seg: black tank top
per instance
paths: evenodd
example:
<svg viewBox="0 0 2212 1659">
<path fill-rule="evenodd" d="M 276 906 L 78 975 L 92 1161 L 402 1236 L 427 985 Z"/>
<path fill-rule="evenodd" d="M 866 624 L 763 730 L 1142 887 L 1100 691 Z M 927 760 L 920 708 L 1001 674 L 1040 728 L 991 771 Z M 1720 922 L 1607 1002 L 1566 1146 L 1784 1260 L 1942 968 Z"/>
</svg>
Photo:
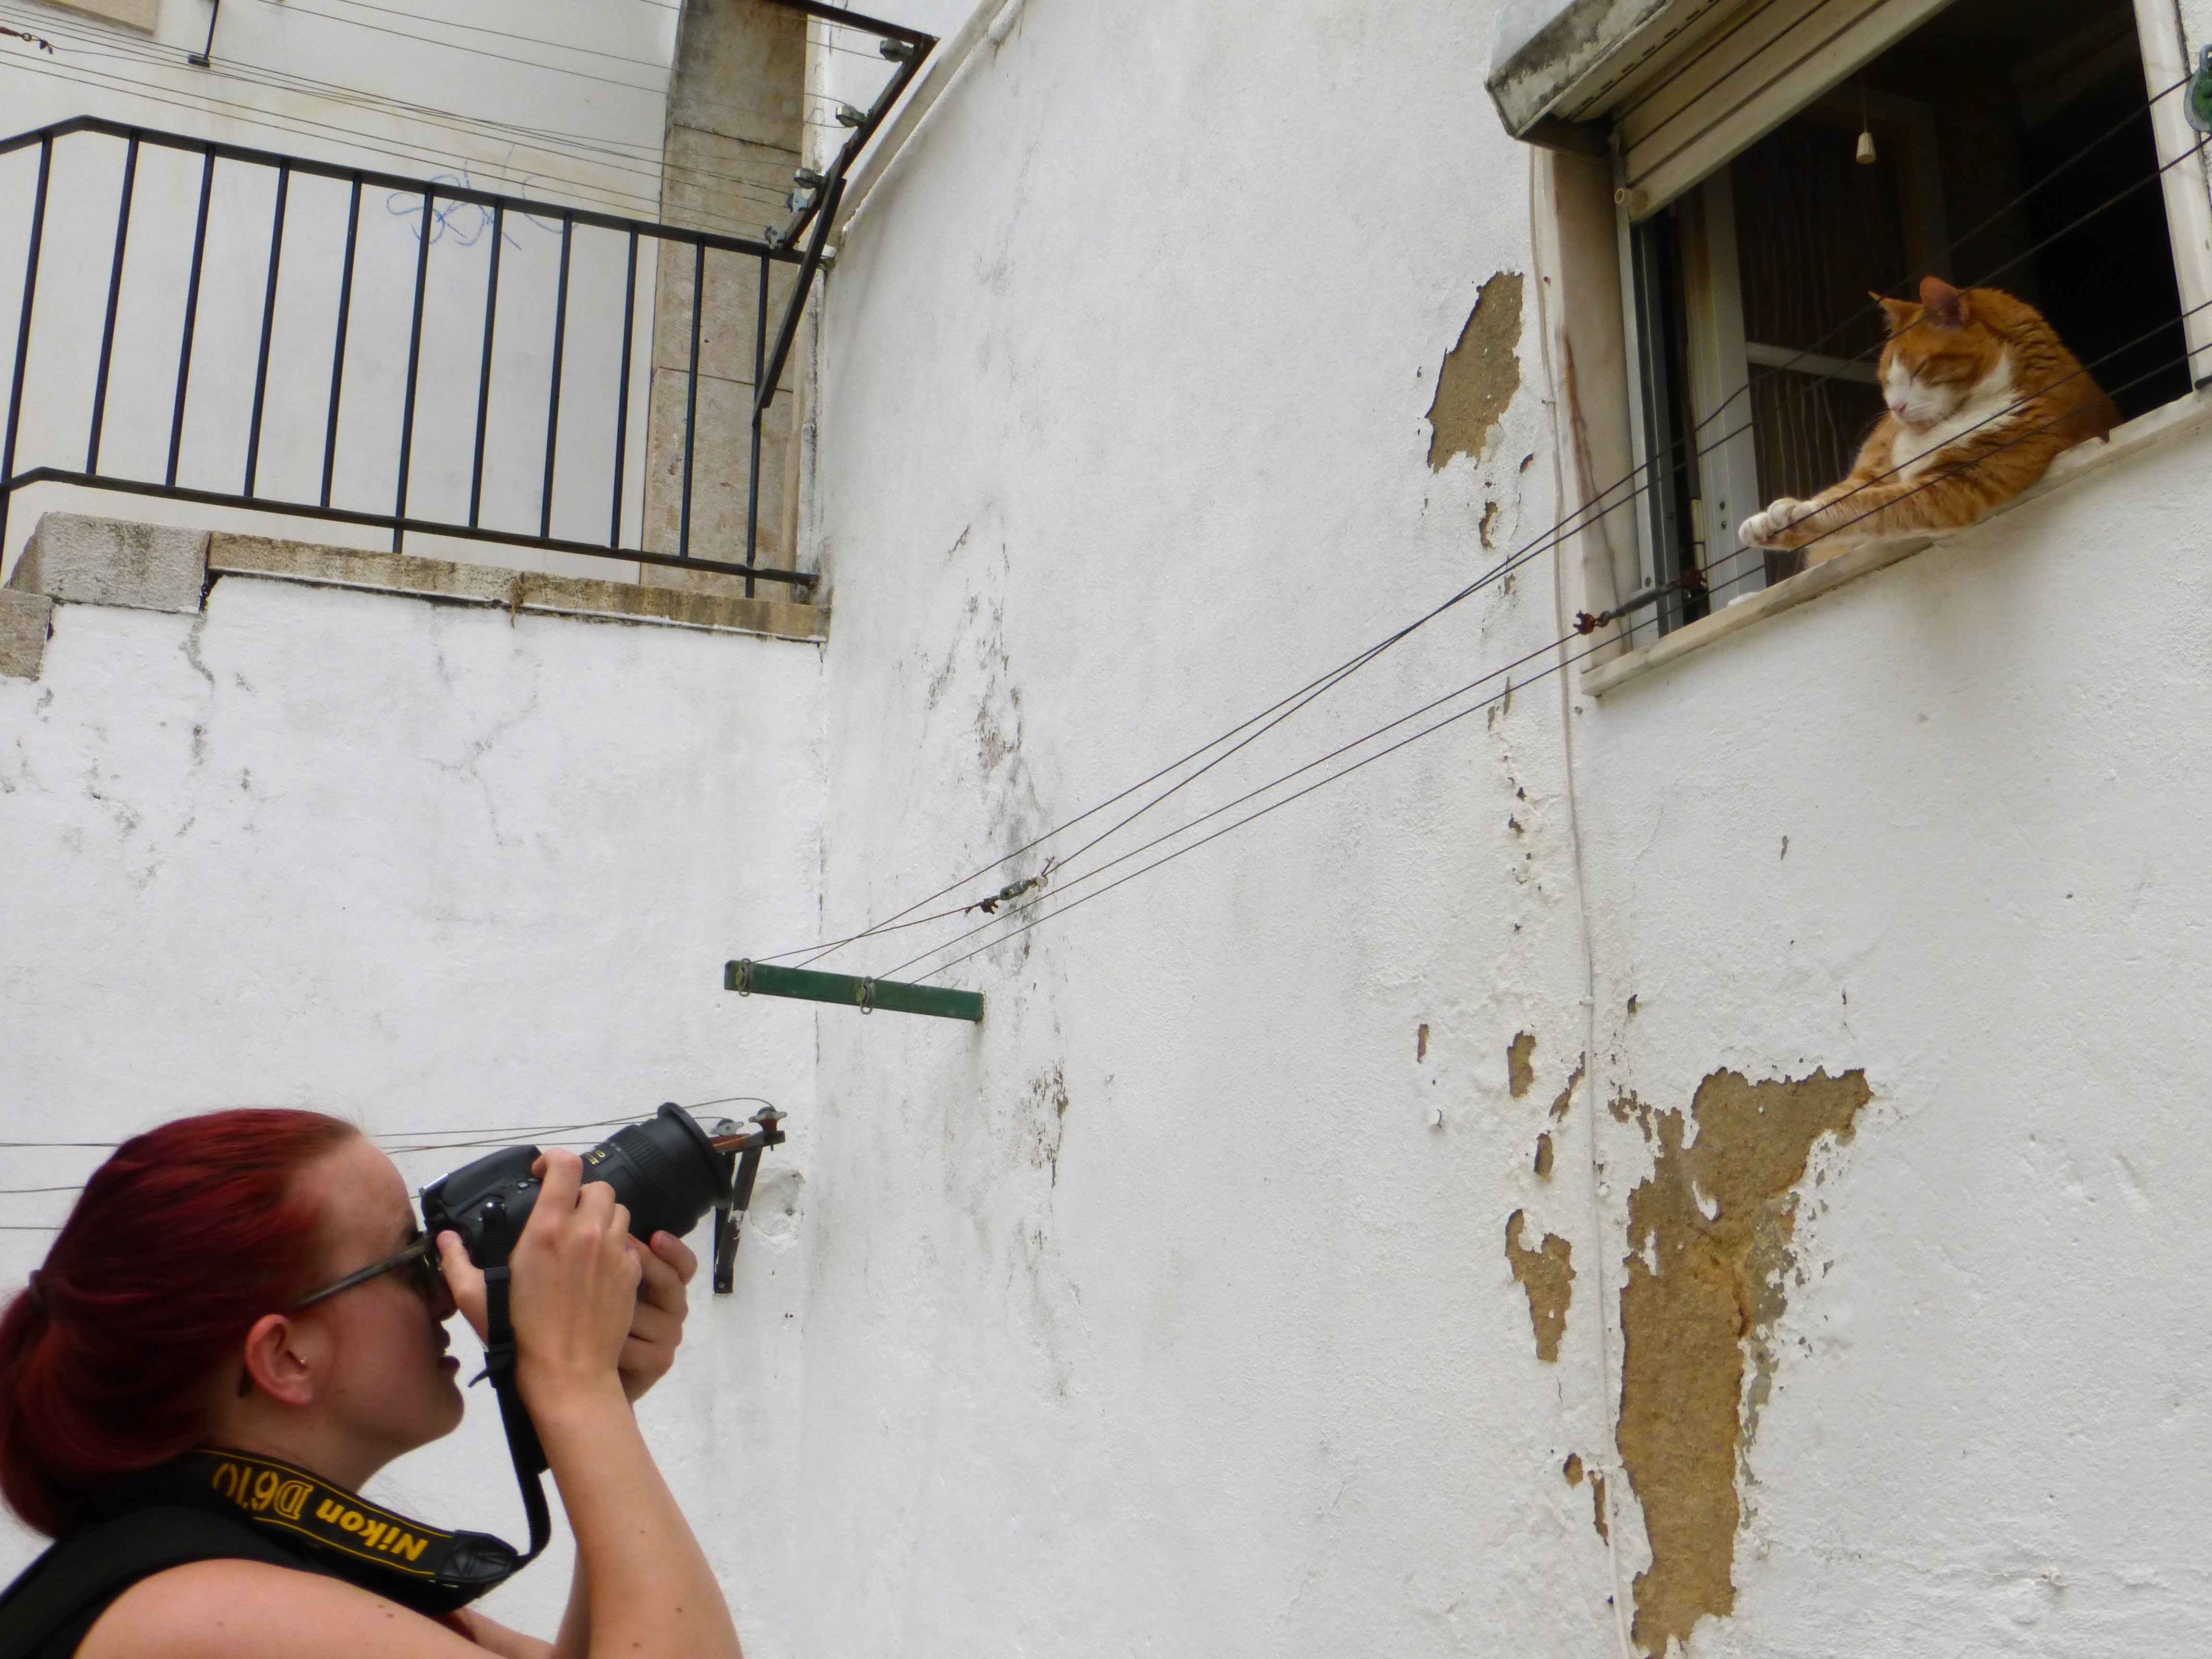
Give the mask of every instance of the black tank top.
<svg viewBox="0 0 2212 1659">
<path fill-rule="evenodd" d="M 43 1553 L 0 1598 L 0 1659 L 71 1659 L 85 1634 L 112 1603 L 137 1583 L 167 1568 L 205 1559 L 240 1559 L 325 1574 L 330 1570 L 285 1548 L 245 1522 L 193 1504 L 153 1503 L 113 1513 L 70 1531 Z"/>
<path fill-rule="evenodd" d="M 208 1559 L 246 1559 L 337 1578 L 441 1621 L 511 1575 L 520 1563 L 510 1547 L 485 1534 L 428 1528 L 276 1460 L 229 1451 L 194 1452 L 131 1482 L 92 1516 L 54 1542 L 0 1597 L 0 1659 L 71 1659 L 86 1632 L 111 1604 L 137 1583 L 171 1567 Z"/>
</svg>

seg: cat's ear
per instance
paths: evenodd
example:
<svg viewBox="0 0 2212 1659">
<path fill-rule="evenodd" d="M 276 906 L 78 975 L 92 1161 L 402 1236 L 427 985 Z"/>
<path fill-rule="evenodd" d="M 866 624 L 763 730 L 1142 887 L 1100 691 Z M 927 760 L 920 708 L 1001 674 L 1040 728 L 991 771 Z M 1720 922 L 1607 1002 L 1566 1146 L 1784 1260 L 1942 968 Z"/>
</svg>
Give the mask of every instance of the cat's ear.
<svg viewBox="0 0 2212 1659">
<path fill-rule="evenodd" d="M 1940 329 L 1955 329 L 1964 326 L 1967 318 L 1963 292 L 1933 275 L 1923 278 L 1920 289 L 1922 302 L 1926 310 L 1928 322 Z"/>
<path fill-rule="evenodd" d="M 1888 323 L 1889 332 L 1893 337 L 1903 331 L 1911 323 L 1918 308 L 1911 302 L 1895 300 L 1876 293 L 1871 295 L 1885 311 Z"/>
</svg>

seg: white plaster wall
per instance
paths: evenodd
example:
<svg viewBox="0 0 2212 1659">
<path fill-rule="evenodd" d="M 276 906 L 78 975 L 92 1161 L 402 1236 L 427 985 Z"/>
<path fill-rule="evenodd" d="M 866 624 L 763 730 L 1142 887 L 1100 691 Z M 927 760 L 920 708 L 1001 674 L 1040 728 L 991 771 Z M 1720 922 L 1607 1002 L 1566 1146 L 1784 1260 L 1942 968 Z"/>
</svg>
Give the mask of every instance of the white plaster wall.
<svg viewBox="0 0 2212 1659">
<path fill-rule="evenodd" d="M 1620 690 L 1577 716 L 1603 1016 L 1601 1085 L 1678 1107 L 1717 1064 L 1762 1077 L 1863 1066 L 1875 1097 L 1808 1216 L 1775 1393 L 1748 1458 L 1757 1514 L 1738 1544 L 1739 1616 L 1708 1628 L 1698 1654 L 2053 1652 L 2114 1656 L 2192 1649 L 2212 1613 L 2200 1540 L 2212 1518 L 2196 1475 L 2212 1444 L 2202 1361 L 2212 1303 L 2201 1267 L 2212 1237 L 2196 1198 L 2212 1170 L 2196 1120 L 2205 1042 L 2197 753 L 2212 700 L 2212 641 L 2205 632 L 2204 438 L 2142 457 Z M 1641 1155 L 1633 1131 L 1609 1128 L 1621 1196 Z"/>
<path fill-rule="evenodd" d="M 1624 1204 L 1650 1159 L 1632 1127 L 1591 1122 L 1592 1094 L 1678 1109 L 1723 1066 L 1760 1079 L 1863 1067 L 1874 1093 L 1851 1145 L 1816 1154 L 1773 1396 L 1745 1459 L 1735 1614 L 1697 1627 L 1695 1655 L 2185 1651 L 2202 1626 L 2203 1237 L 2191 1086 L 2201 1044 L 2193 769 L 2210 662 L 2199 639 L 2203 439 L 2136 461 L 1593 703 L 1553 680 L 952 972 L 992 1000 L 982 1028 L 821 1015 L 823 1135 L 804 1231 L 809 1269 L 799 1549 L 815 1577 L 799 1619 L 805 1652 L 1622 1652 L 1610 1596 L 1648 1564 L 1639 1513 L 1610 1452 Z M 1524 390 L 1481 462 L 1425 467 L 1430 381 L 1485 277 L 1528 265 L 1527 167 L 1480 99 L 1488 9 L 1156 5 L 1138 19 L 1031 0 L 896 170 L 843 251 L 824 315 L 816 536 L 834 591 L 824 927 L 849 933 L 1085 810 L 1415 617 L 1489 562 L 1475 523 L 1497 498 L 1500 553 L 1554 518 L 1534 295 L 1523 326 Z M 1552 569 L 1541 562 L 1406 645 L 1193 790 L 1189 817 L 1558 635 Z M 1577 1279 L 1560 1362 L 1540 1364 L 1500 1237 L 1518 1208 L 1572 1243 Z M 1598 1075 L 1574 1100 L 1549 1184 L 1528 1157 L 1589 1030 Z M 1559 1468 L 1569 1450 L 1613 1474 L 1615 1561 Z M 890 974 L 933 935 L 921 928 L 834 959 Z M 1534 1088 L 1508 1097 L 1504 1050 L 1516 1030 L 1536 1036 Z M 957 889 L 963 901 L 1036 869 L 1038 854 Z"/>
<path fill-rule="evenodd" d="M 792 1234 L 814 1128 L 811 1023 L 721 990 L 724 959 L 812 928 L 821 818 L 821 665 L 815 647 L 702 631 L 586 623 L 228 577 L 197 617 L 73 605 L 58 607 L 40 681 L 0 681 L 0 1110 L 9 1139 L 111 1140 L 179 1113 L 238 1104 L 307 1104 L 351 1117 L 373 1132 L 583 1122 L 735 1095 L 765 1096 L 792 1114 L 790 1145 L 765 1165 L 732 1297 L 713 1297 L 702 1275 L 684 1362 L 641 1415 L 761 1656 L 789 1654 L 791 1454 L 803 1261 Z M 478 1389 L 459 1437 L 407 1459 L 380 1482 L 392 1501 L 428 1517 L 524 1536 L 493 1401 Z M 492 1598 L 494 1613 L 550 1633 L 565 1593 L 565 1554 Z M 66 1148 L 11 1152 L 14 1188 L 79 1182 L 102 1154 Z M 45 1252 L 46 1231 L 0 1231 L 0 1283 L 16 1284 Z M 9 1228 L 58 1223 L 72 1199 L 64 1193 L 0 1198 Z M 410 1153 L 401 1166 L 419 1184 L 477 1152 Z M 0 1545 L 0 1576 L 11 1576 L 33 1547 L 20 1534 Z"/>
<path fill-rule="evenodd" d="M 1456 729 L 954 972 L 992 1000 L 983 1027 L 822 1017 L 822 1147 L 809 1214 L 802 1644 L 808 1652 L 1583 1653 L 1612 1643 L 1607 1554 L 1561 1461 L 1600 1450 L 1602 1393 L 1594 1325 L 1576 1326 L 1574 1362 L 1540 1366 L 1501 1242 L 1511 1208 L 1584 1244 L 1589 1193 L 1571 1151 L 1548 1188 L 1528 1174 L 1530 1145 L 1579 1048 L 1581 975 L 1559 780 L 1558 690 L 1548 683 Z M 1034 0 L 934 116 L 844 248 L 825 312 L 817 530 L 835 593 L 825 926 L 835 935 L 921 896 L 1300 686 L 1488 565 L 1474 526 L 1491 500 L 1504 547 L 1552 516 L 1540 403 L 1524 395 L 1483 458 L 1431 473 L 1424 412 L 1481 281 L 1527 265 L 1526 164 L 1480 101 L 1489 17 L 1448 4 L 1152 6 L 1139 18 Z M 1206 780 L 1207 806 L 1553 636 L 1549 571 L 1486 594 Z M 1504 1051 L 1518 1029 L 1540 1032 L 1535 1091 L 1510 1099 Z M 896 936 L 832 960 L 884 974 L 921 947 Z"/>
</svg>

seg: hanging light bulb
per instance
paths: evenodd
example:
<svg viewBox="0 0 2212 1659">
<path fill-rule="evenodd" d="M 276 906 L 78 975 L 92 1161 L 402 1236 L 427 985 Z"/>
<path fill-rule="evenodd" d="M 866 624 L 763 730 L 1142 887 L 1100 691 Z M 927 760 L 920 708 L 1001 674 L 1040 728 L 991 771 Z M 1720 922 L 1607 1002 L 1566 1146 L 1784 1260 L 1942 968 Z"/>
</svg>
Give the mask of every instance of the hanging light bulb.
<svg viewBox="0 0 2212 1659">
<path fill-rule="evenodd" d="M 1856 151 L 1856 161 L 1862 166 L 1875 164 L 1879 160 L 1867 112 L 1865 82 L 1862 78 L 1861 84 L 1862 103 L 1862 131 L 1857 138 Z"/>
</svg>

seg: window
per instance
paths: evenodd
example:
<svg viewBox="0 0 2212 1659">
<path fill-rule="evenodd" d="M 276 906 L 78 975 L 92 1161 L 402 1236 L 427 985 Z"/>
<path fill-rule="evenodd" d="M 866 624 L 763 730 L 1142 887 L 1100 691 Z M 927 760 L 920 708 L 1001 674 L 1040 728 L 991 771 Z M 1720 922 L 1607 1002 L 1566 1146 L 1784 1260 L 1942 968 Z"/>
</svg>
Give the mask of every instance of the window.
<svg viewBox="0 0 2212 1659">
<path fill-rule="evenodd" d="M 1609 4 L 1613 36 L 1590 27 L 1590 0 L 1521 0 L 1508 13 L 1491 89 L 1516 132 L 1564 149 L 1604 143 L 1615 179 L 1633 459 L 1650 470 L 1636 514 L 1643 585 L 1661 595 L 1633 627 L 1636 644 L 1796 573 L 1802 555 L 1741 548 L 1735 527 L 1775 496 L 1808 496 L 1845 475 L 1882 407 L 1874 366 L 1884 334 L 1869 290 L 1911 298 L 1921 275 L 2004 289 L 2039 308 L 2129 418 L 2181 396 L 2212 373 L 2212 312 L 2184 313 L 2212 299 L 2205 174 L 2178 94 L 2149 100 L 2187 75 L 2171 6 L 2115 0 L 1744 0 Z M 1516 43 L 1513 13 L 1545 20 Z M 1706 592 L 1680 579 L 1709 572 Z"/>
</svg>

